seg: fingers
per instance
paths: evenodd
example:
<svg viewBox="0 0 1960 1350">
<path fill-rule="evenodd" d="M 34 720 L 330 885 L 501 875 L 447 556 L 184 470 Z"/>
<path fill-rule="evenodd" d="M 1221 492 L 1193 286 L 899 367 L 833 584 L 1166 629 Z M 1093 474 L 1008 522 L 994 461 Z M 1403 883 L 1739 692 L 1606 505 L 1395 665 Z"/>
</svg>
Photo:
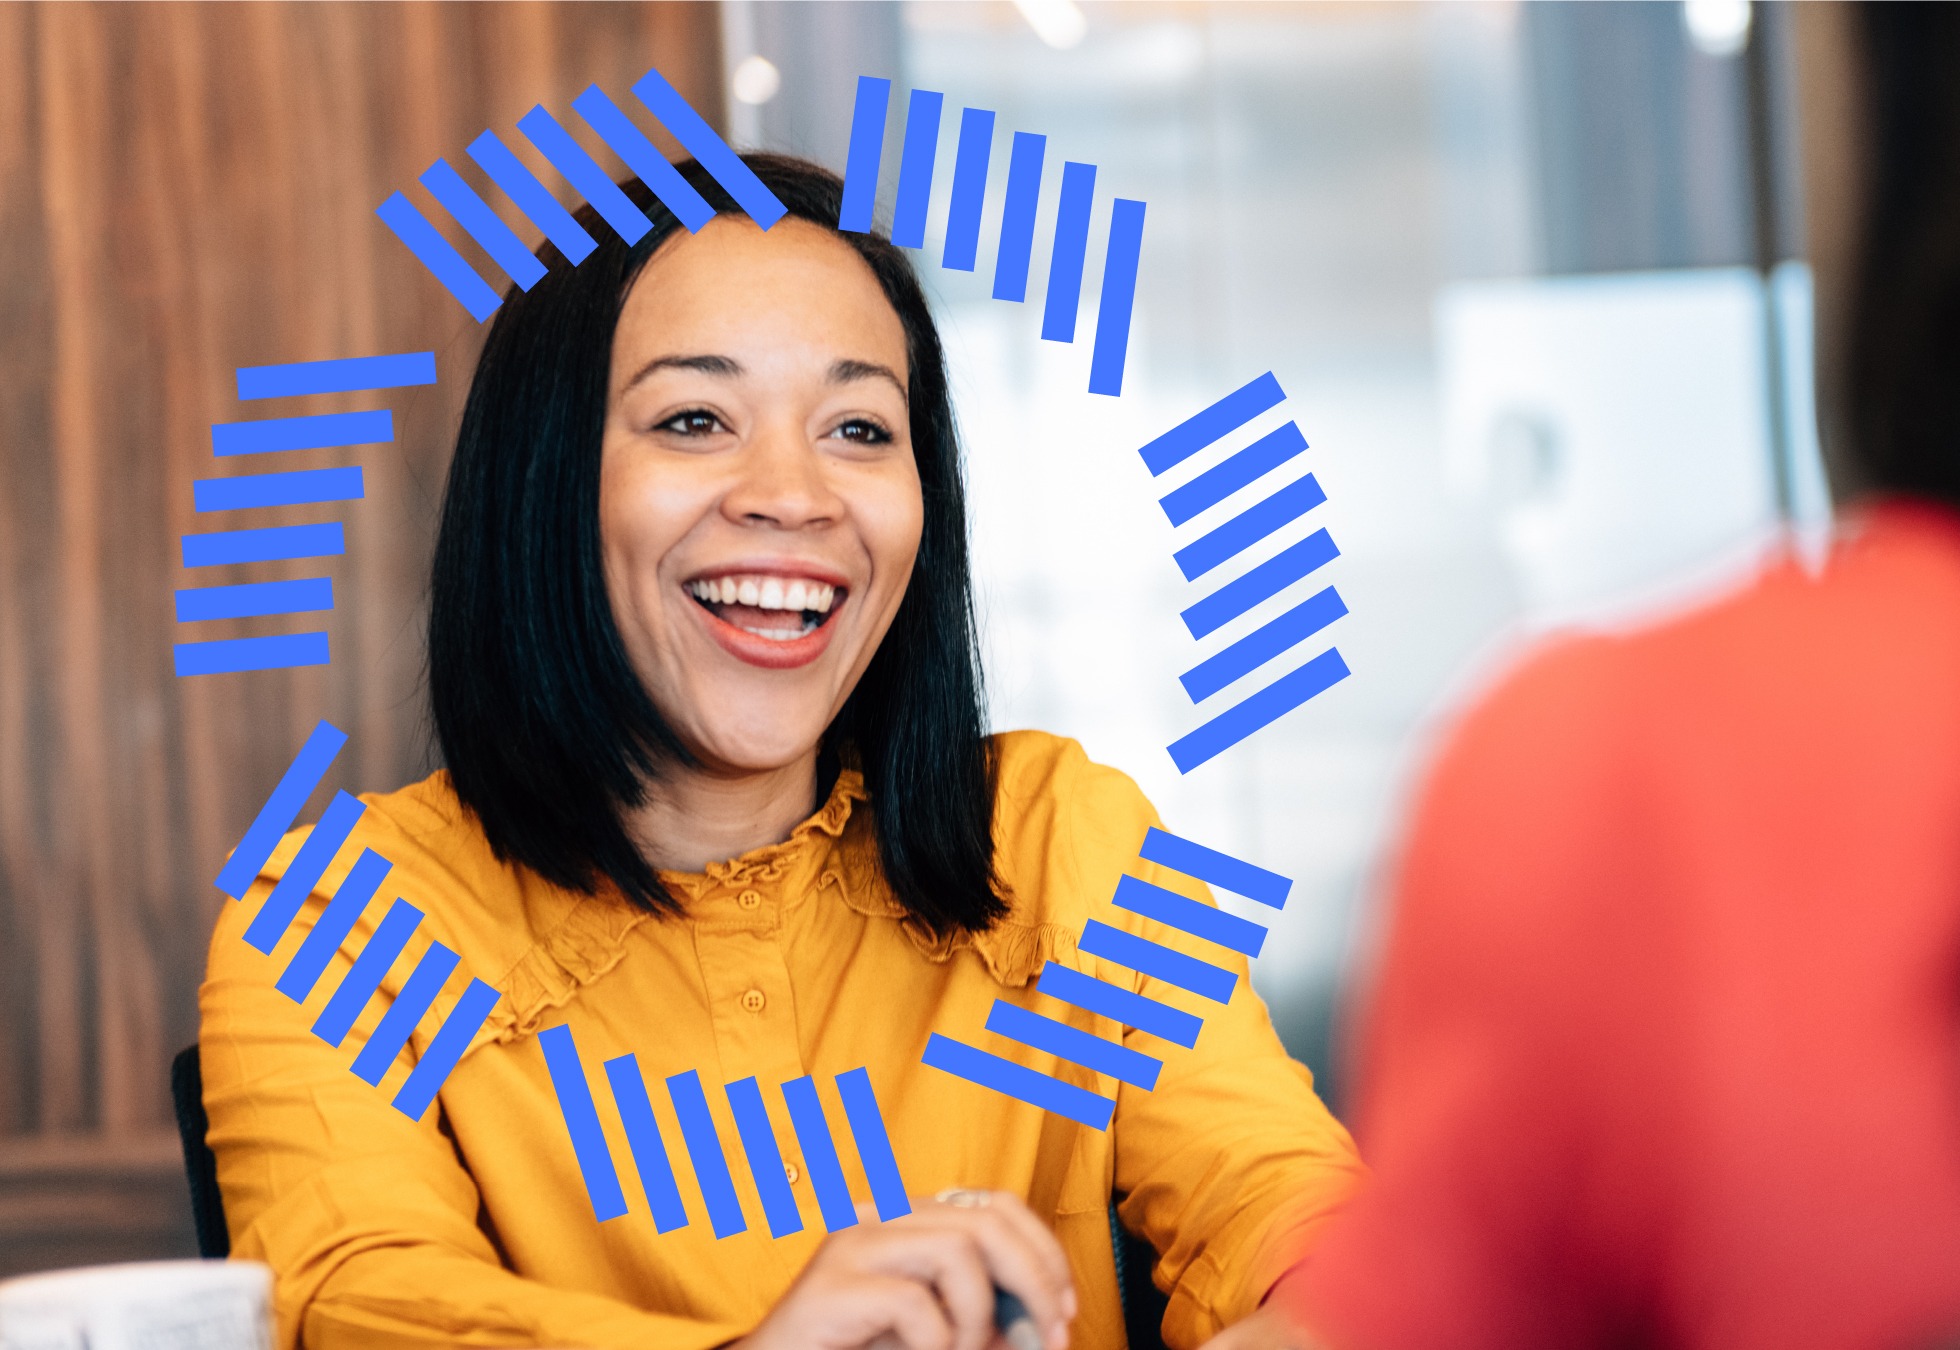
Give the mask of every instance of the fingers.
<svg viewBox="0 0 1960 1350">
<path fill-rule="evenodd" d="M 909 1350 L 953 1350 L 961 1344 L 954 1326 L 948 1321 L 939 1301 L 927 1287 L 914 1280 L 895 1276 L 866 1276 L 853 1291 L 867 1310 L 875 1309 L 883 1331 Z"/>
<path fill-rule="evenodd" d="M 862 1268 L 920 1281 L 937 1293 L 952 1324 L 957 1350 L 982 1350 L 993 1337 L 994 1280 L 983 1249 L 972 1233 L 958 1226 L 937 1226 L 909 1221 L 887 1225 L 863 1235 L 855 1258 Z"/>
<path fill-rule="evenodd" d="M 915 1231 L 962 1233 L 973 1243 L 991 1281 L 1019 1296 L 1050 1345 L 1058 1350 L 1067 1344 L 1067 1327 L 1075 1313 L 1075 1297 L 1066 1256 L 1053 1236 L 1015 1196 L 995 1192 L 985 1207 L 957 1207 L 940 1204 L 923 1206 L 904 1222 Z"/>
</svg>

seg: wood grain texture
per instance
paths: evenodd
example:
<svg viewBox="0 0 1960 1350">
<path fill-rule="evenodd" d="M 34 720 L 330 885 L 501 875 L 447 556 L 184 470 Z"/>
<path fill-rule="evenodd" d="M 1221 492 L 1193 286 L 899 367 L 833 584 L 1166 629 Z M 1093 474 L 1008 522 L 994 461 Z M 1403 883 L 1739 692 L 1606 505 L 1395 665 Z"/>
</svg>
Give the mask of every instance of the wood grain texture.
<svg viewBox="0 0 1960 1350">
<path fill-rule="evenodd" d="M 490 126 L 569 203 L 573 195 L 513 129 L 535 103 L 551 108 L 617 176 L 626 172 L 575 120 L 569 100 L 595 81 L 631 110 L 630 83 L 656 64 L 711 121 L 721 122 L 720 61 L 716 7 L 703 4 L 74 4 L 0 4 L 0 600 L 0 1152 L 58 1138 L 64 1159 L 155 1143 L 169 1131 L 169 1055 L 195 1037 L 196 989 L 219 896 L 210 880 L 314 722 L 328 717 L 353 738 L 323 788 L 388 789 L 424 774 L 430 763 L 422 687 L 422 615 L 435 506 L 480 329 L 372 214 L 389 192 L 404 190 L 499 289 L 505 278 L 414 182 L 442 155 L 527 239 L 538 236 L 476 169 L 464 147 Z M 317 562 L 184 571 L 178 561 L 182 533 L 330 518 L 346 521 L 348 555 L 331 562 L 338 608 L 330 615 L 177 626 L 170 593 L 178 586 L 318 574 Z M 232 379 L 237 366 L 434 349 L 442 384 L 433 388 L 240 404 Z M 396 444 L 221 461 L 211 455 L 212 422 L 377 406 L 395 410 Z M 198 516 L 191 507 L 194 478 L 337 463 L 362 464 L 368 498 L 348 505 Z M 173 641 L 323 627 L 332 634 L 329 668 L 175 679 Z M 639 120 L 670 155 L 679 148 L 644 114 Z"/>
</svg>

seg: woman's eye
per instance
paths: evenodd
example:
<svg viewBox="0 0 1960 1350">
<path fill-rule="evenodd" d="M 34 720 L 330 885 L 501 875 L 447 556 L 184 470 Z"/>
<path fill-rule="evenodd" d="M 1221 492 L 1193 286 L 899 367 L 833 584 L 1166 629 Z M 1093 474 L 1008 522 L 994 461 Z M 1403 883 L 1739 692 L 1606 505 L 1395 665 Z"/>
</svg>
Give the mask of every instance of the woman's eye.
<svg viewBox="0 0 1960 1350">
<path fill-rule="evenodd" d="M 678 414 L 658 424 L 656 429 L 673 432 L 685 436 L 705 436 L 724 429 L 719 419 L 712 413 L 702 410 L 689 410 Z"/>
<path fill-rule="evenodd" d="M 874 422 L 862 418 L 850 420 L 840 425 L 832 434 L 863 444 L 881 444 L 890 442 L 893 438 L 886 429 Z"/>
</svg>

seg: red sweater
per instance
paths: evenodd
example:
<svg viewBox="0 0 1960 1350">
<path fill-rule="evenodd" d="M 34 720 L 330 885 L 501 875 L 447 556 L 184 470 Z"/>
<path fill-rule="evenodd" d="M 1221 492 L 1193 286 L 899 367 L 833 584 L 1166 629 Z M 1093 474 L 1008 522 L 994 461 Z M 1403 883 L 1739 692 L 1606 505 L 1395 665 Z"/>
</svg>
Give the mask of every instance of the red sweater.
<svg viewBox="0 0 1960 1350">
<path fill-rule="evenodd" d="M 1930 507 L 1892 503 L 1863 516 L 1820 578 L 1782 566 L 1729 600 L 1634 637 L 1575 640 L 1522 669 L 1465 721 L 1432 772 L 1399 875 L 1388 946 L 1361 1044 L 1360 1142 L 1378 1180 L 1290 1287 L 1309 1321 L 1340 1350 L 1667 1346 L 1754 1350 L 1856 1347 L 1919 1350 L 1960 1331 L 1960 518 Z"/>
</svg>

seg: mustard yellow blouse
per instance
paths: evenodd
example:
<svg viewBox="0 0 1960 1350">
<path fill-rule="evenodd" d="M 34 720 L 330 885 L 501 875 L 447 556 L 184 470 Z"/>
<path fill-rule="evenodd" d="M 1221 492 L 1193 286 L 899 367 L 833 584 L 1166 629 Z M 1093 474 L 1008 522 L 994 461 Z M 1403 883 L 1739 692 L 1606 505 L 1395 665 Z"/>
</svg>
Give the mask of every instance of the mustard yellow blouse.
<svg viewBox="0 0 1960 1350">
<path fill-rule="evenodd" d="M 1124 1344 L 1106 1207 L 1115 1192 L 1124 1224 L 1154 1244 L 1170 1346 L 1192 1346 L 1251 1311 L 1361 1171 L 1349 1136 L 1314 1096 L 1308 1070 L 1287 1058 L 1238 958 L 1108 904 L 1123 871 L 1207 900 L 1202 887 L 1136 858 L 1154 811 L 1126 775 L 1090 762 L 1075 743 L 1032 732 L 1001 736 L 996 840 L 1014 911 L 990 933 L 938 943 L 913 927 L 880 876 L 861 777 L 845 770 L 824 806 L 784 842 L 667 882 L 686 904 L 685 920 L 657 920 L 613 898 L 577 896 L 498 862 L 442 775 L 377 796 L 318 888 L 330 895 L 366 846 L 393 861 L 393 872 L 303 1008 L 273 988 L 325 901 L 317 894 L 270 957 L 246 945 L 241 934 L 307 832 L 289 834 L 245 900 L 218 922 L 201 993 L 204 1091 L 234 1253 L 272 1265 L 282 1347 L 578 1346 L 705 1350 L 746 1333 L 778 1299 L 825 1235 L 778 1084 L 812 1073 L 821 1087 L 854 1200 L 872 1198 L 831 1080 L 866 1065 L 908 1190 L 918 1197 L 956 1186 L 1012 1190 L 1052 1223 L 1073 1264 L 1081 1306 L 1074 1346 Z M 558 1024 L 572 1029 L 630 1207 L 626 1217 L 596 1222 L 536 1035 Z M 1079 1125 L 920 1063 L 933 1030 L 1117 1099 L 1107 1132 Z M 1131 1046 L 1165 1062 L 1155 1091 L 1135 1089 L 983 1031 L 997 996 Z M 641 1065 L 692 1221 L 658 1234 L 600 1062 L 631 1051 Z M 1049 958 L 1204 1017 L 1196 1049 L 1186 1049 L 1036 994 L 1032 982 Z M 750 1228 L 739 1236 L 713 1237 L 662 1079 L 698 1069 Z M 1230 1005 L 1219 1006 L 1078 951 L 1076 940 L 1091 916 L 1238 970 Z M 397 893 L 428 915 L 340 1050 L 309 1029 Z M 348 1066 L 432 939 L 459 952 L 461 964 L 379 1088 L 355 1078 Z M 757 1077 L 806 1228 L 772 1239 L 721 1084 Z M 413 1123 L 390 1100 L 473 974 L 504 994 L 422 1121 Z"/>
</svg>

